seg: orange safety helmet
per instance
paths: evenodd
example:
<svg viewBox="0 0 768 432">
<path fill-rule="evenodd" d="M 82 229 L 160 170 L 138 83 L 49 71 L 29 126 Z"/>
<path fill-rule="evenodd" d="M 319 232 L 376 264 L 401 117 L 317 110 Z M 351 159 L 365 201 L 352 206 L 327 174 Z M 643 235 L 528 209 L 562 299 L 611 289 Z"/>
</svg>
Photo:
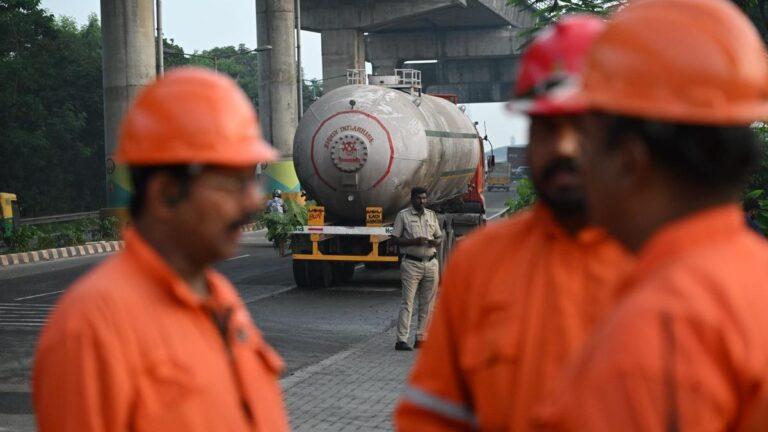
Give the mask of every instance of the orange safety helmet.
<svg viewBox="0 0 768 432">
<path fill-rule="evenodd" d="M 511 111 L 526 113 L 532 115 L 552 115 L 584 112 L 587 106 L 565 97 L 573 93 L 574 81 L 579 81 L 589 49 L 605 27 L 605 23 L 600 18 L 590 15 L 571 15 L 563 18 L 538 34 L 523 53 L 514 91 L 514 97 L 507 106 Z"/>
<path fill-rule="evenodd" d="M 573 98 L 575 103 L 580 101 L 599 111 L 663 121 L 710 125 L 747 125 L 768 116 L 768 60 L 765 46 L 749 19 L 728 0 L 645 0 L 632 2 L 610 20 L 606 29 L 594 44 L 589 56 L 581 90 Z"/>
<path fill-rule="evenodd" d="M 234 81 L 227 76 L 203 68 L 185 67 L 172 70 L 143 89 L 131 106 L 122 121 L 116 157 L 119 162 L 131 165 L 181 165 L 194 164 L 245 167 L 275 160 L 279 154 L 263 138 L 252 103 Z"/>
</svg>

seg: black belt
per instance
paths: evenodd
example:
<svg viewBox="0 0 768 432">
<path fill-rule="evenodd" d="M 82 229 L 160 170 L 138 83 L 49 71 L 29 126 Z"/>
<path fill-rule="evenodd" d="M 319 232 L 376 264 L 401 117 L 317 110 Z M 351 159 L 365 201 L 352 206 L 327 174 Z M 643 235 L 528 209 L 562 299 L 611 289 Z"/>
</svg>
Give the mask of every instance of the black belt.
<svg viewBox="0 0 768 432">
<path fill-rule="evenodd" d="M 436 258 L 437 254 L 434 254 L 433 256 L 425 258 L 421 258 L 413 255 L 407 254 L 403 255 L 404 260 L 405 259 L 421 262 L 428 262 Z"/>
</svg>

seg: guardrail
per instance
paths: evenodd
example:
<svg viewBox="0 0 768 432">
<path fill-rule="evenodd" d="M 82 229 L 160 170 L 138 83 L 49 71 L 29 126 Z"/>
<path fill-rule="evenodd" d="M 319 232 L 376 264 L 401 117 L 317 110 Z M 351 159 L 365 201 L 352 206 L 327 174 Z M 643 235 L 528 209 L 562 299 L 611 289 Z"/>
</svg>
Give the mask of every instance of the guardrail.
<svg viewBox="0 0 768 432">
<path fill-rule="evenodd" d="M 32 218 L 23 218 L 19 220 L 19 225 L 36 225 L 60 222 L 67 222 L 77 220 L 93 218 L 98 218 L 100 214 L 98 210 L 91 212 L 85 212 L 68 214 L 56 215 Z"/>
</svg>

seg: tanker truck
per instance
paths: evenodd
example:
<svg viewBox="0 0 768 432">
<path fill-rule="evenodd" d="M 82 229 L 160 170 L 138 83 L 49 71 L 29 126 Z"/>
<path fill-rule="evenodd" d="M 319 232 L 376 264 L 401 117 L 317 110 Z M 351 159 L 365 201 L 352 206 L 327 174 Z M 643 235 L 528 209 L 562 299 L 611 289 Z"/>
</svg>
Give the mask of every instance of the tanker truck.
<svg viewBox="0 0 768 432">
<path fill-rule="evenodd" d="M 300 122 L 294 138 L 293 159 L 297 175 L 308 196 L 319 204 L 308 211 L 308 224 L 293 233 L 291 239 L 294 280 L 299 287 L 326 287 L 351 280 L 357 264 L 362 263 L 369 267 L 396 266 L 399 260 L 398 248 L 390 239 L 394 218 L 399 211 L 410 206 L 410 188 L 420 185 L 428 190 L 429 208 L 437 212 L 444 237 L 438 255 L 441 265 L 457 238 L 485 222 L 483 145 L 474 124 L 456 104 L 456 96 L 422 94 L 420 71 L 398 68 L 392 76 L 366 76 L 364 71 L 348 70 L 347 85 L 329 92 L 310 106 Z"/>
</svg>

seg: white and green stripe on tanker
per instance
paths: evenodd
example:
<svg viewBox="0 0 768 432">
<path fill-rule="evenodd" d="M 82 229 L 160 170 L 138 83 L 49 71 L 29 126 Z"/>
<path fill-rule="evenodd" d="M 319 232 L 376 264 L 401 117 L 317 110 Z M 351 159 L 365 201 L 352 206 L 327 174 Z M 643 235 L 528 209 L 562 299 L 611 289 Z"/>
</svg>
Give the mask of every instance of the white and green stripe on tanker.
<svg viewBox="0 0 768 432">
<path fill-rule="evenodd" d="M 446 138 L 471 139 L 475 140 L 479 138 L 476 133 L 469 133 L 455 132 L 431 130 L 425 130 L 425 134 L 427 137 Z M 470 168 L 468 169 L 458 170 L 442 172 L 440 175 L 441 178 L 448 178 L 469 176 L 475 173 L 475 168 Z"/>
</svg>

